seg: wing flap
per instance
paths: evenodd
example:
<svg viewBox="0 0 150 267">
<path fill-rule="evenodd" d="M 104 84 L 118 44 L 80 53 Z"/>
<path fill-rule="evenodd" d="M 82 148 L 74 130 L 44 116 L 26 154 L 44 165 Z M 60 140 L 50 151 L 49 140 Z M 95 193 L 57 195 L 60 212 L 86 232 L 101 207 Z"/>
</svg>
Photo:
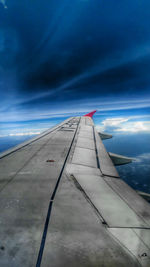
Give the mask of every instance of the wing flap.
<svg viewBox="0 0 150 267">
<path fill-rule="evenodd" d="M 75 177 L 80 185 L 83 189 L 99 212 L 102 216 L 109 227 L 142 227 L 149 228 L 149 226 L 145 223 L 143 219 L 139 217 L 117 193 L 106 183 L 102 177 L 93 175 L 82 175 L 76 174 Z"/>
<path fill-rule="evenodd" d="M 104 179 L 111 188 L 131 207 L 135 212 L 137 214 L 143 219 L 150 228 L 150 206 L 148 202 L 147 202 L 141 197 L 137 194 L 135 190 L 134 190 L 129 186 L 121 179 L 116 179 L 109 177 L 104 177 Z"/>
<path fill-rule="evenodd" d="M 132 258 L 128 252 L 126 252 L 107 230 L 105 226 L 96 211 L 96 210 L 87 199 L 83 191 L 78 186 L 72 177 L 67 177 L 64 175 L 61 181 L 53 206 L 51 220 L 49 225 L 43 257 L 41 267 L 48 267 L 50 263 L 51 267 L 72 266 L 76 267 L 99 266 L 124 267 L 128 266 L 133 267 L 140 265 L 135 265 L 135 259 Z"/>
<path fill-rule="evenodd" d="M 119 175 L 112 161 L 109 156 L 108 152 L 107 152 L 99 135 L 96 130 L 95 128 L 95 135 L 97 150 L 100 163 L 100 168 L 103 174 L 103 175 L 117 177 L 119 178 Z"/>
<path fill-rule="evenodd" d="M 150 230 L 144 229 L 125 229 L 113 228 L 109 228 L 110 233 L 112 233 L 115 238 L 127 249 L 136 257 L 142 266 L 147 267 L 149 266 L 150 260 L 149 252 L 150 250 L 150 241 L 149 243 L 150 237 Z"/>
</svg>

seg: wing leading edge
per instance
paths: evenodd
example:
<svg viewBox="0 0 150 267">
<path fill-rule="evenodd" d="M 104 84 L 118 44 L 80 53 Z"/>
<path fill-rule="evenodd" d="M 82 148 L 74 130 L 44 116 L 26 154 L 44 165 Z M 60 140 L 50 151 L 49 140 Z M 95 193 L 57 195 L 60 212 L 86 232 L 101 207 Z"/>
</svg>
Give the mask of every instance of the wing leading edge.
<svg viewBox="0 0 150 267">
<path fill-rule="evenodd" d="M 103 144 L 100 136 L 96 130 L 92 118 L 94 111 L 82 117 L 71 118 L 54 128 L 53 131 L 49 130 L 46 134 L 36 139 L 31 141 L 1 155 L 0 164 L 0 180 L 1 184 L 0 199 L 1 211 L 0 226 L 1 245 L 4 249 L 0 249 L 0 266 L 57 266 L 118 266 L 150 266 L 150 211 L 149 204 L 124 182 L 120 178 L 112 161 Z"/>
</svg>

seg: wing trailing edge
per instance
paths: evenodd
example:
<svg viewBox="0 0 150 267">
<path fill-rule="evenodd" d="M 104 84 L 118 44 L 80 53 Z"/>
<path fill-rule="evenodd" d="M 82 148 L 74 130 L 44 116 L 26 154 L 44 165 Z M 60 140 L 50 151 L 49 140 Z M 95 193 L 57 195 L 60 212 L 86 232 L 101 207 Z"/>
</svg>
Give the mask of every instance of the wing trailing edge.
<svg viewBox="0 0 150 267">
<path fill-rule="evenodd" d="M 136 191 L 137 193 L 147 201 L 150 202 L 150 194 L 140 191 Z"/>
</svg>

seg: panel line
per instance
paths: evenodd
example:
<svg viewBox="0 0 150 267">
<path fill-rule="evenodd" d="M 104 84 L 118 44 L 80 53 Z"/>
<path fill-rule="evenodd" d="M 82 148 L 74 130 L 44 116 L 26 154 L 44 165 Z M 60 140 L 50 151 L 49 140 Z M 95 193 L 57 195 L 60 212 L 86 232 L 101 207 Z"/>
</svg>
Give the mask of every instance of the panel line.
<svg viewBox="0 0 150 267">
<path fill-rule="evenodd" d="M 73 144 L 78 128 L 80 121 L 80 119 L 79 119 L 76 130 L 75 132 L 72 140 L 67 154 L 63 165 L 58 178 L 55 186 L 54 190 L 50 199 L 48 210 L 44 227 L 44 229 L 41 241 L 40 247 L 36 264 L 36 267 L 40 267 L 41 265 L 42 258 L 44 250 L 46 239 L 49 223 L 51 215 L 52 208 L 53 204 L 53 201 L 55 197 L 58 187 L 59 184 L 65 167 L 67 161 Z"/>
</svg>

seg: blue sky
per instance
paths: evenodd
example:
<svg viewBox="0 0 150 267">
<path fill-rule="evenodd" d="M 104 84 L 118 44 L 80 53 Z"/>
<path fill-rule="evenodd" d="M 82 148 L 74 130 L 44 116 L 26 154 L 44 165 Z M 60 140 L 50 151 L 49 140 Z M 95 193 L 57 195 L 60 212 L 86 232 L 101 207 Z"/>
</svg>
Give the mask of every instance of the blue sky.
<svg viewBox="0 0 150 267">
<path fill-rule="evenodd" d="M 125 0 L 119 1 L 113 0 L 109 1 L 91 0 L 50 0 L 22 1 L 0 0 L 0 147 L 1 151 L 37 134 L 71 116 L 76 116 L 84 114 L 92 110 L 97 109 L 94 120 L 98 130 L 112 133 L 115 137 L 110 141 L 106 142 L 107 149 L 113 152 L 124 153 L 129 156 L 135 156 L 138 160 L 129 167 L 123 167 L 121 175 L 126 177 L 131 176 L 132 186 L 136 186 L 137 181 L 133 181 L 135 176 L 140 181 L 138 173 L 142 174 L 140 184 L 149 186 L 147 181 L 150 171 L 148 167 L 149 163 L 150 113 L 150 37 L 150 18 L 149 14 L 150 6 L 150 0 Z M 139 169 L 143 171 L 143 175 Z"/>
<path fill-rule="evenodd" d="M 5 121 L 26 120 L 44 118 L 47 116 L 53 116 L 57 114 L 66 116 L 80 112 L 85 112 L 96 108 L 103 111 L 110 110 L 116 108 L 118 110 L 132 108 L 142 109 L 150 107 L 150 77 L 149 73 L 150 65 L 150 36 L 149 32 L 150 24 L 150 19 L 149 15 L 150 3 L 148 0 L 143 1 L 139 0 L 130 1 L 128 0 L 119 1 L 113 0 L 109 1 L 73 0 L 56 0 L 47 1 L 38 0 L 36 1 L 0 0 L 0 75 L 1 103 L 0 107 L 1 121 L 5 116 Z"/>
<path fill-rule="evenodd" d="M 24 128 L 26 133 L 37 133 L 67 117 L 83 114 L 94 109 L 98 110 L 95 119 L 96 124 L 101 124 L 101 130 L 112 130 L 112 123 L 111 118 L 115 119 L 117 124 L 114 129 L 115 133 L 131 132 L 131 124 L 136 132 L 149 132 L 150 89 L 150 77 L 149 73 L 150 65 L 150 19 L 149 14 L 150 2 L 138 0 L 131 1 L 127 0 L 119 1 L 114 0 L 108 1 L 75 0 L 71 2 L 70 0 L 34 1 L 0 0 L 0 123 L 1 131 L 0 136 L 9 134 L 22 133 Z"/>
</svg>

